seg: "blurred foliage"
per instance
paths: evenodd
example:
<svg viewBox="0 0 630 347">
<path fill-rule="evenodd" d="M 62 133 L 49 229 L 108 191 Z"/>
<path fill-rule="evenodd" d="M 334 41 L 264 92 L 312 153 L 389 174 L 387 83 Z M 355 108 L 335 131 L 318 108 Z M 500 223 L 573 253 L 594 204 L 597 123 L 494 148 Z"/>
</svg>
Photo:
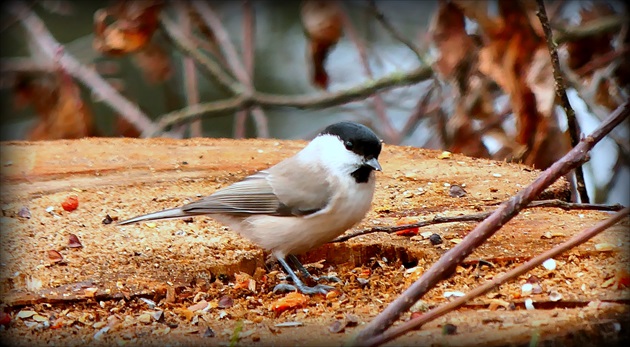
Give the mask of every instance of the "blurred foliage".
<svg viewBox="0 0 630 347">
<path fill-rule="evenodd" d="M 47 46 L 8 4 L 3 12 L 1 98 L 4 115 L 1 139 L 49 139 L 91 136 L 141 136 L 149 133 L 139 118 L 145 117 L 154 126 L 163 126 L 166 114 L 183 110 L 184 122 L 168 125 L 161 134 L 178 137 L 198 136 L 220 137 L 267 136 L 282 138 L 310 138 L 330 122 L 346 118 L 369 125 L 388 143 L 443 149 L 478 157 L 521 162 L 543 170 L 571 149 L 566 117 L 555 95 L 555 82 L 545 36 L 537 17 L 535 1 L 352 1 L 336 2 L 309 0 L 300 2 L 249 1 L 179 2 L 153 1 L 103 1 L 87 2 L 54 0 L 21 3 L 34 21 L 41 17 L 47 32 L 64 47 Z M 562 72 L 582 133 L 586 133 L 627 98 L 630 68 L 627 8 L 622 2 L 550 1 L 546 6 L 561 57 Z M 591 162 L 584 167 L 592 202 L 628 202 L 627 193 L 629 137 L 627 122 L 594 150 Z M 95 71 L 121 95 L 139 107 L 138 115 L 119 112 L 114 103 L 63 65 L 61 56 L 66 53 Z M 422 67 L 432 68 L 432 74 L 419 83 L 381 90 L 369 90 L 370 80 L 400 76 Z M 260 107 L 255 96 L 247 107 L 213 112 L 195 112 L 186 106 L 212 106 L 260 92 L 275 99 L 275 106 Z M 289 107 L 297 98 L 347 92 L 352 88 L 364 88 L 366 95 L 322 108 L 316 98 L 299 108 Z"/>
</svg>

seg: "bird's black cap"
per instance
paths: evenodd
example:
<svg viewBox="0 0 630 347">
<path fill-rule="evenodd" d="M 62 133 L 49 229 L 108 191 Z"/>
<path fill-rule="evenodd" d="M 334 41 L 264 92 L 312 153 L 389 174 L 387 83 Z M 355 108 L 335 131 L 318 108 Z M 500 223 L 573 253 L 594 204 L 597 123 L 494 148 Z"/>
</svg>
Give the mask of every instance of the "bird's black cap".
<svg viewBox="0 0 630 347">
<path fill-rule="evenodd" d="M 344 121 L 330 125 L 323 130 L 319 135 L 329 134 L 339 137 L 347 149 L 368 159 L 374 158 L 378 158 L 381 151 L 381 141 L 371 129 L 364 125 L 357 123 Z"/>
</svg>

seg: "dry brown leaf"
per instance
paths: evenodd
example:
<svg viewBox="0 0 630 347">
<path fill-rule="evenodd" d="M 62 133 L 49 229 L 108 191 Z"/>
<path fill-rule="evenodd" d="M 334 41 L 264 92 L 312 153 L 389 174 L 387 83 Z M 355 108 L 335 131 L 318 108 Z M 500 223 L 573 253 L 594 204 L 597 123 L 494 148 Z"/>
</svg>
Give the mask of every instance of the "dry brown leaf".
<svg viewBox="0 0 630 347">
<path fill-rule="evenodd" d="M 134 56 L 134 61 L 137 67 L 143 71 L 143 75 L 146 81 L 153 84 L 161 83 L 169 79 L 172 75 L 172 68 L 170 56 L 166 52 L 160 45 L 150 42 L 145 47 L 137 52 Z"/>
<path fill-rule="evenodd" d="M 312 77 L 314 84 L 324 89 L 328 88 L 328 82 L 329 78 L 324 66 L 325 61 L 331 48 L 336 44 L 342 35 L 342 17 L 340 5 L 335 1 L 311 0 L 306 0 L 302 2 L 301 13 L 301 19 L 308 41 L 308 56 L 311 63 L 313 72 Z"/>
<path fill-rule="evenodd" d="M 105 9 L 99 9 L 94 13 L 95 34 L 93 45 L 96 51 L 112 55 L 122 55 L 140 50 L 148 43 L 158 26 L 161 9 L 163 5 L 162 1 L 137 0 L 135 1 L 118 1 L 111 6 Z M 110 20 L 111 16 L 114 21 L 109 26 L 106 22 Z"/>
<path fill-rule="evenodd" d="M 430 32 L 434 43 L 438 49 L 439 55 L 435 64 L 435 69 L 446 78 L 456 80 L 462 95 L 468 79 L 470 67 L 476 60 L 476 49 L 473 40 L 467 33 L 465 29 L 465 21 L 464 14 L 459 7 L 450 2 L 441 2 L 438 10 L 432 21 Z"/>
<path fill-rule="evenodd" d="M 28 74 L 21 74 L 16 77 L 13 89 L 15 97 L 14 101 L 16 106 L 20 108 L 31 104 L 39 118 L 27 134 L 26 139 L 34 141 L 41 140 L 74 139 L 97 135 L 94 127 L 92 114 L 86 103 L 81 99 L 79 88 L 71 77 L 59 68 L 55 73 L 43 76 L 36 76 Z"/>
</svg>

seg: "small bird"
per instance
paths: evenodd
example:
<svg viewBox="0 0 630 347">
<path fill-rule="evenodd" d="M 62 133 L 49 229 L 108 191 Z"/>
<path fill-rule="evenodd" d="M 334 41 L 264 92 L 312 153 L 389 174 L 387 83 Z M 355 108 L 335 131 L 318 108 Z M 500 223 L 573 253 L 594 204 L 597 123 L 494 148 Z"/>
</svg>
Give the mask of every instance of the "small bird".
<svg viewBox="0 0 630 347">
<path fill-rule="evenodd" d="M 230 228 L 264 249 L 270 251 L 293 281 L 294 285 L 278 284 L 273 292 L 297 290 L 305 294 L 327 293 L 335 287 L 319 284 L 312 287 L 306 286 L 289 266 L 288 258 L 304 276 L 313 278 L 317 283 L 320 279 L 339 280 L 335 278 L 316 278 L 305 269 L 295 256 L 317 247 L 332 240 L 363 219 L 370 208 L 375 188 L 375 171 L 382 171 L 378 158 L 382 148 L 381 142 L 374 132 L 364 125 L 352 122 L 340 122 L 328 126 L 297 154 L 199 200 L 177 207 L 132 218 L 118 223 L 120 225 L 152 220 L 186 218 L 194 216 L 207 215 Z"/>
</svg>

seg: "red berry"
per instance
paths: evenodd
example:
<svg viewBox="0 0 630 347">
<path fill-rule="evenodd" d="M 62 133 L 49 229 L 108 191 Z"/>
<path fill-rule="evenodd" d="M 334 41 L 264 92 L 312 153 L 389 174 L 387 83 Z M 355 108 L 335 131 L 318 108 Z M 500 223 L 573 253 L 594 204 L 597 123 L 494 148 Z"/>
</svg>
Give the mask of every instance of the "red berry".
<svg viewBox="0 0 630 347">
<path fill-rule="evenodd" d="M 68 196 L 65 201 L 62 202 L 62 208 L 66 211 L 71 211 L 75 210 L 78 206 L 79 202 L 78 201 L 78 197 L 74 196 Z"/>
</svg>

